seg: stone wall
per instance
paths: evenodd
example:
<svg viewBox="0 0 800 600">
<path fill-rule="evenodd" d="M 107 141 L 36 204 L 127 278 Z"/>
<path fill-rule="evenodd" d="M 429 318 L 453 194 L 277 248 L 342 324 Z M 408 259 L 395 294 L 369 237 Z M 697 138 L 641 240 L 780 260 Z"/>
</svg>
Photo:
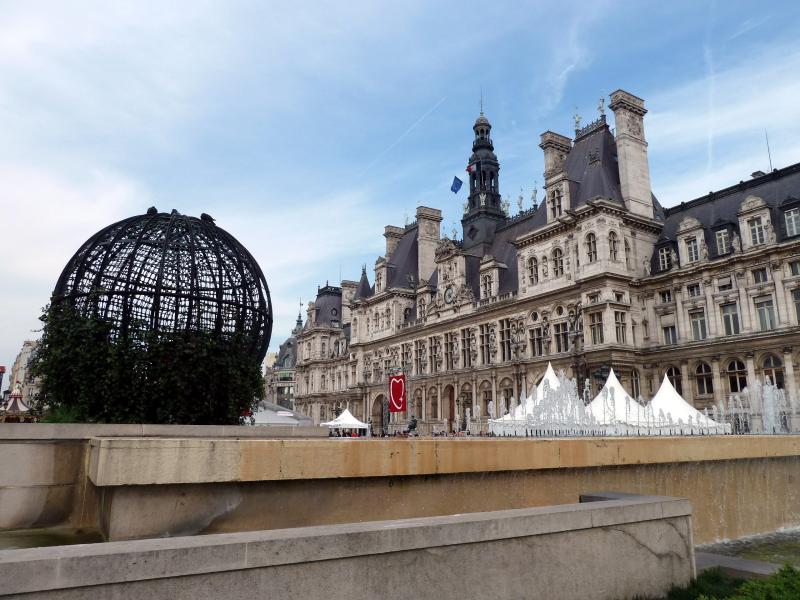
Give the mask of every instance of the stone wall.
<svg viewBox="0 0 800 600">
<path fill-rule="evenodd" d="M 90 597 L 170 599 L 205 599 L 248 600 L 254 597 L 320 599 L 494 598 L 499 600 L 524 598 L 622 600 L 643 596 L 660 596 L 673 584 L 685 584 L 695 575 L 690 503 L 681 499 L 644 497 L 604 500 L 581 504 L 437 517 L 267 531 L 0 552 L 0 598 L 68 600 Z"/>
</svg>

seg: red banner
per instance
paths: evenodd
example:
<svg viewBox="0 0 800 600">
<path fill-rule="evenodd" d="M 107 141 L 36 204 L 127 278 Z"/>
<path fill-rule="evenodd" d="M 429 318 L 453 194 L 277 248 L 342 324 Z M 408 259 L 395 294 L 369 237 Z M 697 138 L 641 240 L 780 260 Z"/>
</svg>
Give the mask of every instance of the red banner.
<svg viewBox="0 0 800 600">
<path fill-rule="evenodd" d="M 406 383 L 405 375 L 401 373 L 401 374 L 389 376 L 389 412 L 404 412 L 407 410 Z"/>
</svg>

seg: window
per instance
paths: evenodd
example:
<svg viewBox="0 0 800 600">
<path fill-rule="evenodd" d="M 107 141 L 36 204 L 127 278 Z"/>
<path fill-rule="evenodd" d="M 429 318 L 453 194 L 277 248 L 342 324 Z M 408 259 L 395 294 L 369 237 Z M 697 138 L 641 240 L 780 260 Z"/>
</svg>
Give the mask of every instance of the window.
<svg viewBox="0 0 800 600">
<path fill-rule="evenodd" d="M 456 361 L 455 351 L 457 344 L 457 333 L 453 332 L 445 333 L 445 370 L 454 370 Z"/>
<path fill-rule="evenodd" d="M 661 290 L 659 293 L 659 297 L 660 301 L 662 304 L 671 302 L 672 300 L 672 295 L 671 290 L 667 289 L 665 290 Z"/>
<path fill-rule="evenodd" d="M 796 289 L 792 291 L 792 297 L 795 307 L 797 320 L 800 324 L 800 289 Z"/>
<path fill-rule="evenodd" d="M 792 276 L 796 276 L 800 275 L 800 261 L 795 260 L 795 261 L 790 262 L 790 272 Z"/>
<path fill-rule="evenodd" d="M 532 356 L 536 357 L 544 355 L 544 351 L 543 336 L 542 327 L 535 327 L 529 330 L 529 335 L 530 339 Z"/>
<path fill-rule="evenodd" d="M 785 212 L 785 226 L 787 238 L 800 234 L 800 208 L 793 208 Z"/>
<path fill-rule="evenodd" d="M 624 292 L 614 291 L 614 295 L 615 301 L 619 303 L 623 303 L 624 301 Z"/>
<path fill-rule="evenodd" d="M 435 337 L 429 337 L 429 347 L 430 369 L 430 373 L 438 373 L 441 362 L 440 364 L 440 342 L 439 338 Z"/>
<path fill-rule="evenodd" d="M 569 349 L 568 326 L 567 322 L 555 324 L 554 328 L 555 334 L 556 348 L 557 352 L 567 352 Z"/>
<path fill-rule="evenodd" d="M 740 326 L 738 314 L 738 308 L 736 303 L 730 303 L 721 305 L 721 311 L 725 334 L 728 336 L 740 334 Z"/>
<path fill-rule="evenodd" d="M 470 368 L 472 365 L 472 355 L 471 348 L 473 341 L 473 331 L 469 328 L 465 328 L 461 330 L 461 350 L 462 364 L 464 368 Z"/>
<path fill-rule="evenodd" d="M 668 379 L 672 385 L 679 394 L 682 394 L 682 387 L 681 374 L 680 369 L 672 366 L 666 370 L 666 375 Z"/>
<path fill-rule="evenodd" d="M 418 375 L 424 374 L 425 365 L 426 361 L 424 356 L 425 350 L 425 344 L 423 340 L 417 340 L 414 342 L 415 352 L 415 360 L 414 364 L 415 372 Z"/>
<path fill-rule="evenodd" d="M 718 279 L 718 291 L 727 291 L 733 289 L 732 280 L 732 276 L 726 276 Z"/>
<path fill-rule="evenodd" d="M 502 360 L 504 362 L 512 360 L 511 351 L 511 344 L 510 319 L 500 319 L 500 344 Z"/>
<path fill-rule="evenodd" d="M 784 388 L 784 373 L 781 359 L 773 355 L 769 355 L 764 358 L 762 365 L 762 372 L 764 379 L 765 385 L 768 377 L 770 382 L 780 388 Z"/>
<path fill-rule="evenodd" d="M 738 359 L 734 359 L 729 362 L 726 369 L 726 373 L 728 377 L 730 392 L 735 393 L 741 392 L 747 385 L 746 372 L 746 368 L 744 363 Z"/>
<path fill-rule="evenodd" d="M 701 293 L 700 285 L 698 283 L 695 283 L 687 285 L 687 292 L 689 297 L 700 297 Z"/>
<path fill-rule="evenodd" d="M 490 329 L 488 324 L 484 324 L 479 326 L 479 343 L 480 347 L 481 363 L 485 365 L 491 363 L 490 350 Z"/>
<path fill-rule="evenodd" d="M 730 235 L 728 229 L 724 229 L 716 232 L 715 236 L 716 240 L 717 250 L 718 255 L 727 254 L 730 250 Z"/>
<path fill-rule="evenodd" d="M 694 341 L 700 341 L 706 339 L 707 335 L 705 314 L 705 310 L 696 310 L 689 313 L 693 337 Z"/>
<path fill-rule="evenodd" d="M 690 238 L 685 240 L 687 255 L 688 262 L 695 262 L 699 260 L 699 253 L 697 239 L 695 238 Z"/>
<path fill-rule="evenodd" d="M 609 240 L 609 256 L 612 261 L 618 261 L 618 235 L 613 231 L 609 233 L 608 242 Z"/>
<path fill-rule="evenodd" d="M 403 369 L 409 369 L 412 365 L 412 344 L 408 343 L 404 343 L 402 346 L 402 365 Z"/>
<path fill-rule="evenodd" d="M 594 263 L 597 259 L 597 246 L 596 235 L 593 233 L 589 233 L 586 238 L 587 254 L 588 259 L 589 263 Z"/>
<path fill-rule="evenodd" d="M 713 379 L 711 367 L 705 363 L 700 363 L 696 368 L 696 382 L 698 395 L 709 395 L 713 394 Z"/>
<path fill-rule="evenodd" d="M 640 380 L 640 376 L 639 371 L 635 369 L 631 371 L 631 391 L 634 399 L 638 398 L 641 394 Z"/>
<path fill-rule="evenodd" d="M 764 298 L 758 298 L 754 300 L 756 311 L 758 317 L 759 327 L 760 331 L 768 331 L 775 328 L 775 318 L 772 297 L 766 297 Z"/>
<path fill-rule="evenodd" d="M 492 276 L 489 274 L 482 276 L 482 298 L 488 298 L 492 296 L 493 290 L 493 283 Z"/>
<path fill-rule="evenodd" d="M 751 245 L 756 245 L 763 244 L 765 240 L 765 235 L 764 228 L 761 217 L 755 217 L 748 220 L 748 226 L 750 233 Z"/>
<path fill-rule="evenodd" d="M 667 345 L 673 345 L 677 344 L 677 334 L 675 325 L 671 325 L 662 327 L 664 338 L 664 343 Z"/>
<path fill-rule="evenodd" d="M 752 272 L 754 283 L 759 284 L 768 282 L 768 272 L 766 268 L 767 267 L 763 267 L 758 269 L 754 269 Z"/>
<path fill-rule="evenodd" d="M 596 303 L 600 302 L 600 294 L 598 293 L 591 293 L 593 294 L 588 294 L 588 303 Z"/>
<path fill-rule="evenodd" d="M 592 339 L 592 343 L 596 345 L 604 343 L 603 326 L 602 313 L 590 313 L 590 328 Z"/>
<path fill-rule="evenodd" d="M 563 263 L 563 251 L 559 248 L 555 248 L 552 253 L 553 269 L 553 276 L 556 277 L 563 275 L 564 268 Z"/>
<path fill-rule="evenodd" d="M 556 189 L 551 192 L 550 198 L 551 210 L 551 219 L 555 219 L 562 216 L 562 193 L 560 189 Z"/>
<path fill-rule="evenodd" d="M 530 282 L 534 284 L 538 283 L 539 278 L 538 269 L 538 260 L 534 257 L 528 258 L 528 271 Z"/>
<path fill-rule="evenodd" d="M 665 271 L 669 270 L 672 266 L 672 259 L 669 247 L 663 247 L 659 249 L 659 265 L 661 271 Z"/>
<path fill-rule="evenodd" d="M 615 327 L 616 337 L 617 343 L 624 344 L 626 343 L 626 313 L 621 311 L 615 311 Z"/>
</svg>

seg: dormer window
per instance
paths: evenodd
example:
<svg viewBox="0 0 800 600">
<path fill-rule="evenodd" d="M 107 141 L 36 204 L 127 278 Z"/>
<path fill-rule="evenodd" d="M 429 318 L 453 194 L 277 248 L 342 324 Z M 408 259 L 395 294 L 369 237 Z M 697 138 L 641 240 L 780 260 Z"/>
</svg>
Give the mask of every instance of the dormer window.
<svg viewBox="0 0 800 600">
<path fill-rule="evenodd" d="M 717 254 L 721 256 L 728 253 L 731 247 L 730 244 L 730 235 L 728 229 L 723 229 L 716 232 L 715 236 L 717 248 Z"/>
<path fill-rule="evenodd" d="M 530 282 L 533 284 L 537 284 L 539 279 L 538 268 L 538 262 L 535 256 L 528 259 L 528 271 Z"/>
<path fill-rule="evenodd" d="M 659 266 L 661 271 L 665 271 L 669 270 L 672 266 L 672 260 L 670 251 L 670 247 L 663 247 L 659 249 Z"/>
<path fill-rule="evenodd" d="M 688 262 L 695 262 L 699 260 L 699 253 L 697 239 L 694 237 L 685 240 L 687 255 Z"/>
<path fill-rule="evenodd" d="M 748 220 L 747 222 L 750 233 L 751 245 L 757 245 L 764 244 L 765 240 L 765 234 L 763 222 L 761 217 L 755 217 Z"/>
<path fill-rule="evenodd" d="M 482 294 L 483 298 L 488 298 L 492 295 L 493 287 L 493 283 L 492 276 L 489 274 L 482 276 Z"/>
<path fill-rule="evenodd" d="M 800 232 L 800 208 L 793 208 L 784 212 L 786 237 L 790 237 L 797 236 Z"/>
<path fill-rule="evenodd" d="M 554 219 L 558 218 L 562 216 L 562 193 L 560 189 L 556 189 L 551 192 L 551 218 Z"/>
</svg>

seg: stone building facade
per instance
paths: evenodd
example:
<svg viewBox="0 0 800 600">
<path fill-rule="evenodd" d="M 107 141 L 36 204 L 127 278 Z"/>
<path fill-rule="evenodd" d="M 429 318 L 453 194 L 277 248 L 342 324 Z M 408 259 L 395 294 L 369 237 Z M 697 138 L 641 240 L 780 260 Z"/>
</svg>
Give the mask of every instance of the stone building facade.
<svg viewBox="0 0 800 600">
<path fill-rule="evenodd" d="M 301 316 L 299 315 L 291 336 L 280 345 L 279 350 L 273 361 L 268 363 L 265 372 L 265 400 L 270 403 L 294 410 L 296 349 L 297 341 L 295 336 L 302 330 L 302 323 Z"/>
<path fill-rule="evenodd" d="M 359 280 L 320 287 L 296 336 L 297 351 L 295 407 L 318 423 L 346 408 L 381 432 L 388 374 L 399 369 L 407 374 L 411 409 L 424 433 L 462 428 L 467 407 L 475 419 L 500 416 L 541 379 L 548 362 L 597 390 L 610 366 L 633 395 L 651 398 L 665 373 L 687 400 L 702 408 L 766 376 L 797 399 L 795 369 L 800 349 L 800 164 L 753 176 L 730 187 L 665 210 L 651 190 L 644 122 L 645 101 L 620 89 L 610 96 L 616 128 L 612 133 L 604 113 L 570 137 L 549 131 L 540 136 L 545 166 L 545 198 L 512 216 L 500 194 L 499 170 L 488 119 L 481 113 L 473 127 L 475 137 L 468 167 L 470 193 L 464 208 L 461 241 L 441 234 L 441 210 L 419 206 L 413 224 L 385 227 L 386 252 L 376 260 L 371 283 L 365 267 Z M 389 429 L 402 428 L 407 415 L 393 415 Z"/>
</svg>

